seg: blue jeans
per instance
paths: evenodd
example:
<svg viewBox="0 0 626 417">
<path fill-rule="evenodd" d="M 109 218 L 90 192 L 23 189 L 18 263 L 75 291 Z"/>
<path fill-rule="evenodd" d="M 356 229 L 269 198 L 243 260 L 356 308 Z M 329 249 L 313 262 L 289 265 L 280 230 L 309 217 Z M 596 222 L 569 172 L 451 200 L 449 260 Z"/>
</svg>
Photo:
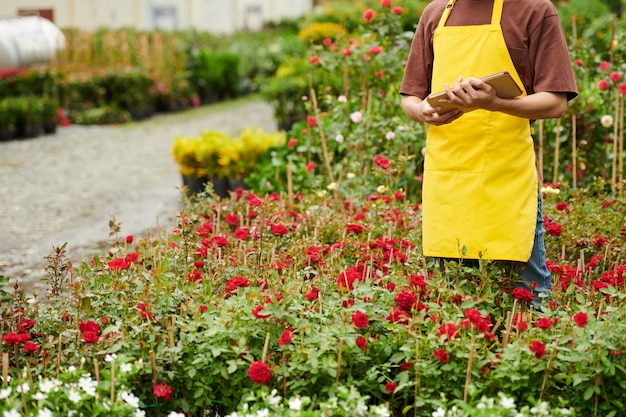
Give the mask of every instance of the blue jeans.
<svg viewBox="0 0 626 417">
<path fill-rule="evenodd" d="M 540 193 L 538 193 L 537 220 L 534 243 L 529 261 L 522 267 L 520 274 L 522 279 L 521 286 L 526 289 L 530 290 L 531 283 L 535 283 L 537 287 L 533 290 L 534 298 L 533 304 L 535 308 L 540 309 L 543 299 L 547 300 L 550 296 L 552 287 L 552 277 L 546 265 L 546 253 L 544 241 L 544 236 L 545 230 L 543 226 L 542 201 Z"/>
</svg>

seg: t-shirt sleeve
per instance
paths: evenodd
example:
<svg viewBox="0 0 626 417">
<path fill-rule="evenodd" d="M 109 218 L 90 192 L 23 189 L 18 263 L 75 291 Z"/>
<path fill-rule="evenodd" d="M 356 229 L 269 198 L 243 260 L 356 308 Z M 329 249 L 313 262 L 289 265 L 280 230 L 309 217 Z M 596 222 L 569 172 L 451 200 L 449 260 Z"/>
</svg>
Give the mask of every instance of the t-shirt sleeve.
<svg viewBox="0 0 626 417">
<path fill-rule="evenodd" d="M 558 15 L 554 14 L 546 17 L 531 35 L 530 49 L 529 54 L 532 60 L 533 76 L 533 88 L 535 93 L 541 92 L 566 93 L 569 101 L 578 95 L 578 89 L 576 83 L 566 39 Z"/>
<path fill-rule="evenodd" d="M 431 36 L 426 33 L 426 25 L 420 20 L 414 35 L 406 63 L 403 78 L 400 89 L 400 94 L 416 96 L 423 99 L 430 93 L 430 82 L 432 71 L 432 54 Z"/>
</svg>

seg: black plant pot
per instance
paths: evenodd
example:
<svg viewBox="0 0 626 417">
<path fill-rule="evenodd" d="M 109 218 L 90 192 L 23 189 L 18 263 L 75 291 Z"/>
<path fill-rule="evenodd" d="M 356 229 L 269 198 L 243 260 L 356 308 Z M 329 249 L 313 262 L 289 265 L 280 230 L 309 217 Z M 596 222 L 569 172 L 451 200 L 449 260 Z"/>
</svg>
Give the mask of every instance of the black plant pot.
<svg viewBox="0 0 626 417">
<path fill-rule="evenodd" d="M 1 127 L 0 130 L 0 141 L 7 141 L 13 139 L 14 135 L 14 129 L 6 127 Z"/>
<path fill-rule="evenodd" d="M 183 175 L 183 184 L 186 188 L 187 196 L 192 198 L 197 194 L 205 191 L 207 185 L 211 182 L 215 195 L 221 198 L 225 198 L 229 197 L 230 193 L 236 191 L 238 187 L 245 190 L 250 188 L 245 182 L 246 181 L 240 179 L 193 177 Z"/>
</svg>

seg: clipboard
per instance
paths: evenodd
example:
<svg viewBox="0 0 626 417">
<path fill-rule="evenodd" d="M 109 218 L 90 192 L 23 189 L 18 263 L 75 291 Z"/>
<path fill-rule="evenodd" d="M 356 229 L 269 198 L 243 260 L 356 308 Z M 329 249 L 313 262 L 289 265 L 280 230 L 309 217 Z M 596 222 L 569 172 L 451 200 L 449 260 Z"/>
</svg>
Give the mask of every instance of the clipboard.
<svg viewBox="0 0 626 417">
<path fill-rule="evenodd" d="M 501 71 L 481 78 L 486 83 L 493 87 L 496 91 L 496 95 L 501 98 L 510 99 L 517 97 L 523 93 L 521 89 L 508 71 Z M 445 91 L 441 91 L 436 93 L 431 94 L 426 98 L 432 107 L 441 107 L 440 113 L 444 113 L 447 111 L 458 108 L 463 109 L 453 104 L 447 103 L 442 103 L 438 100 L 447 98 L 447 95 Z"/>
</svg>

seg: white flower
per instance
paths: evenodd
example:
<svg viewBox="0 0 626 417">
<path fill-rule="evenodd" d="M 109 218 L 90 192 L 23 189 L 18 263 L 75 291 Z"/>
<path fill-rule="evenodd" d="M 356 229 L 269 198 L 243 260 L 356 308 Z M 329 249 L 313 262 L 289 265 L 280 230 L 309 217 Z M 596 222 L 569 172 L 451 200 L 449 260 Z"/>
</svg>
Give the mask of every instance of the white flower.
<svg viewBox="0 0 626 417">
<path fill-rule="evenodd" d="M 303 100 L 301 101 L 308 101 L 308 96 L 304 95 L 303 95 L 301 99 Z"/>
<path fill-rule="evenodd" d="M 603 127 L 607 128 L 612 126 L 613 124 L 613 117 L 610 115 L 603 115 L 600 121 Z"/>
<path fill-rule="evenodd" d="M 134 417 L 144 417 L 146 416 L 146 412 L 144 410 L 138 409 L 135 412 L 135 413 Z"/>
<path fill-rule="evenodd" d="M 80 393 L 76 390 L 73 388 L 72 388 L 69 390 L 68 397 L 72 402 L 76 403 L 80 402 L 81 398 Z"/>
<path fill-rule="evenodd" d="M 178 413 L 174 411 L 172 411 L 166 416 L 169 417 L 184 417 L 186 416 L 182 413 Z"/>
<path fill-rule="evenodd" d="M 338 101 L 342 103 L 347 103 L 347 101 L 348 101 L 346 96 L 342 95 L 338 97 Z"/>
<path fill-rule="evenodd" d="M 33 395 L 32 398 L 38 401 L 43 400 L 45 400 L 47 397 L 47 395 L 39 391 Z"/>
<path fill-rule="evenodd" d="M 130 372 L 132 369 L 132 364 L 128 363 L 124 363 L 120 365 L 120 371 L 124 373 Z"/>
<path fill-rule="evenodd" d="M 389 189 L 386 186 L 382 185 L 381 185 L 377 187 L 377 192 L 380 194 L 384 193 Z"/>
<path fill-rule="evenodd" d="M 545 193 L 558 195 L 560 193 L 560 189 L 551 187 L 549 186 L 544 186 L 546 187 L 542 187 L 540 190 L 541 193 Z"/>
<path fill-rule="evenodd" d="M 5 399 L 9 397 L 11 393 L 12 390 L 11 387 L 7 387 L 6 389 L 0 389 L 0 399 Z"/>
<path fill-rule="evenodd" d="M 139 406 L 139 398 L 133 395 L 133 394 L 126 391 L 122 391 L 120 395 L 123 400 L 127 403 L 134 408 L 138 408 Z"/>
<path fill-rule="evenodd" d="M 536 406 L 531 408 L 531 414 L 536 414 L 540 415 L 549 416 L 548 403 L 543 401 Z"/>
<path fill-rule="evenodd" d="M 515 402 L 513 398 L 508 398 L 504 395 L 501 395 L 501 406 L 506 409 L 514 409 L 515 407 Z"/>
<path fill-rule="evenodd" d="M 282 397 L 278 395 L 277 394 L 277 390 L 275 389 L 273 389 L 270 394 L 268 401 L 269 404 L 275 406 L 279 404 L 280 404 Z"/>
<path fill-rule="evenodd" d="M 348 179 L 352 179 L 355 178 L 356 175 L 353 173 L 347 173 L 346 176 Z"/>
<path fill-rule="evenodd" d="M 90 375 L 86 375 L 84 376 L 83 376 L 79 379 L 78 386 L 85 391 L 88 395 L 93 396 L 97 395 L 96 394 L 96 389 L 98 384 L 97 381 L 91 379 Z"/>
<path fill-rule="evenodd" d="M 21 393 L 26 393 L 30 391 L 30 387 L 28 383 L 23 383 L 23 384 L 17 387 L 17 391 Z"/>
<path fill-rule="evenodd" d="M 367 405 L 361 400 L 359 400 L 359 401 L 355 407 L 354 410 L 355 414 L 360 415 L 365 415 L 368 409 Z"/>
<path fill-rule="evenodd" d="M 328 183 L 327 189 L 330 190 L 336 190 L 338 188 L 338 184 L 334 182 L 329 184 Z"/>
<path fill-rule="evenodd" d="M 391 414 L 389 412 L 386 406 L 384 405 L 376 405 L 378 406 L 374 406 L 370 407 L 370 411 L 374 416 L 383 417 L 390 417 Z"/>
<path fill-rule="evenodd" d="M 104 359 L 106 362 L 110 362 L 114 361 L 117 357 L 117 355 L 115 354 L 107 354 Z"/>
<path fill-rule="evenodd" d="M 387 140 L 391 140 L 395 138 L 395 133 L 392 131 L 388 131 L 385 136 Z"/>
<path fill-rule="evenodd" d="M 53 415 L 52 411 L 46 408 L 43 408 L 38 411 L 37 417 L 53 417 Z"/>
<path fill-rule="evenodd" d="M 13 409 L 12 410 L 3 412 L 3 417 L 21 417 L 21 415 L 17 410 Z"/>
<path fill-rule="evenodd" d="M 359 123 L 363 120 L 363 116 L 361 112 L 357 111 L 350 114 L 350 119 L 355 123 Z"/>
<path fill-rule="evenodd" d="M 40 383 L 39 388 L 39 390 L 44 393 L 48 393 L 54 390 L 59 387 L 62 383 L 60 381 L 56 380 L 44 380 Z"/>
<path fill-rule="evenodd" d="M 256 417 L 268 417 L 269 415 L 269 410 L 265 408 L 257 411 Z"/>
<path fill-rule="evenodd" d="M 446 413 L 446 412 L 442 407 L 438 407 L 438 409 L 432 413 L 432 417 L 445 417 Z"/>
<path fill-rule="evenodd" d="M 559 413 L 563 414 L 564 415 L 570 415 L 572 414 L 572 410 L 567 408 L 561 408 L 560 410 L 559 408 Z"/>
<path fill-rule="evenodd" d="M 75 370 L 76 372 L 76 367 L 72 365 L 73 366 L 69 366 L 68 368 L 68 372 L 73 373 Z"/>
<path fill-rule="evenodd" d="M 319 190 L 321 191 L 317 191 L 316 194 L 318 197 L 322 198 L 326 196 L 328 194 L 326 190 Z"/>
<path fill-rule="evenodd" d="M 302 401 L 300 398 L 296 397 L 290 399 L 288 405 L 290 410 L 300 410 L 302 406 Z"/>
<path fill-rule="evenodd" d="M 341 143 L 345 142 L 344 141 L 344 139 L 343 135 L 339 134 L 337 134 L 335 138 L 336 142 Z"/>
</svg>

